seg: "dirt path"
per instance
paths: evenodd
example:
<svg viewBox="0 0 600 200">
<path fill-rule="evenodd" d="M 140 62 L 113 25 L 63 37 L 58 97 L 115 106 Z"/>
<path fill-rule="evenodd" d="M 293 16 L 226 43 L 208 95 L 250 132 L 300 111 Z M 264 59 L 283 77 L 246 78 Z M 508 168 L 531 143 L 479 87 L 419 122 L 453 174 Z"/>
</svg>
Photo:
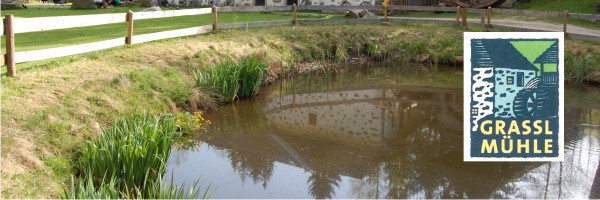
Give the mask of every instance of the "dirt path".
<svg viewBox="0 0 600 200">
<path fill-rule="evenodd" d="M 503 19 L 492 19 L 491 23 L 493 27 L 505 29 L 510 29 L 518 31 L 553 31 L 562 32 L 563 28 L 563 24 L 535 21 L 526 21 L 520 20 L 513 18 L 507 18 Z M 579 26 L 573 25 L 567 25 L 567 33 L 572 35 L 574 37 L 596 40 L 600 40 L 600 29 L 584 28 Z M 457 19 L 453 18 L 431 18 L 409 17 L 391 17 L 392 19 L 400 21 L 419 22 L 447 23 L 455 23 Z M 477 26 L 481 23 L 480 19 L 467 19 L 469 25 L 473 26 L 473 25 Z"/>
</svg>

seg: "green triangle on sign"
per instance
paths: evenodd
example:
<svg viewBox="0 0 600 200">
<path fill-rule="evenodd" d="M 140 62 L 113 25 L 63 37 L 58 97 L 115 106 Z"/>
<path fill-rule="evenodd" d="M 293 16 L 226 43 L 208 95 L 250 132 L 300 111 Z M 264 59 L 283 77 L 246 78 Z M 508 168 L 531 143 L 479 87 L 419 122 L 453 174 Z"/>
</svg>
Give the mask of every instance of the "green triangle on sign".
<svg viewBox="0 0 600 200">
<path fill-rule="evenodd" d="M 530 62 L 533 64 L 536 58 L 543 54 L 554 42 L 555 41 L 511 41 L 510 43 Z"/>
</svg>

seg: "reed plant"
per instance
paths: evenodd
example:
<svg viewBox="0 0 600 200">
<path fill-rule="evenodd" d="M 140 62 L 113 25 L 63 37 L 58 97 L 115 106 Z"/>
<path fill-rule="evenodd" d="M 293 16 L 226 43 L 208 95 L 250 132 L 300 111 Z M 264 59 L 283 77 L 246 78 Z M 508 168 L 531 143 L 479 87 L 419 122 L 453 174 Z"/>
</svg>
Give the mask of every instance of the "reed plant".
<svg viewBox="0 0 600 200">
<path fill-rule="evenodd" d="M 135 114 L 130 117 L 120 119 L 114 122 L 112 128 L 104 130 L 96 141 L 87 141 L 84 145 L 80 161 L 81 179 L 77 185 L 72 180 L 71 189 L 64 194 L 66 198 L 161 198 L 196 198 L 199 194 L 194 184 L 190 192 L 186 193 L 182 189 L 178 189 L 172 184 L 163 186 L 162 177 L 166 170 L 166 163 L 170 154 L 171 146 L 182 134 L 177 131 L 178 127 L 175 117 L 170 115 L 157 117 L 146 114 Z"/>
<path fill-rule="evenodd" d="M 576 56 L 570 53 L 567 53 L 565 60 L 566 60 L 566 64 L 565 68 L 566 68 L 567 79 L 571 81 L 578 82 L 582 82 L 586 81 L 586 79 L 591 70 L 590 63 L 590 61 L 586 58 L 582 56 Z"/>
<path fill-rule="evenodd" d="M 217 98 L 225 102 L 231 102 L 238 98 L 246 98 L 251 97 L 257 94 L 263 78 L 267 71 L 269 66 L 266 62 L 261 60 L 253 56 L 244 58 L 238 61 L 225 61 L 211 68 L 205 72 L 198 72 L 196 76 L 197 86 L 208 89 L 217 94 Z"/>
</svg>

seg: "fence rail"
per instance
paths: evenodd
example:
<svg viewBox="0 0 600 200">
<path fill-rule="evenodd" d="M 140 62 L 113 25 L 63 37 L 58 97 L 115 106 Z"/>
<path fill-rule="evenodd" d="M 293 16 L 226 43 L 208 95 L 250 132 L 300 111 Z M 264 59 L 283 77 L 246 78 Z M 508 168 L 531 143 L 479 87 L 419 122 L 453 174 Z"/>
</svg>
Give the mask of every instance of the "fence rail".
<svg viewBox="0 0 600 200">
<path fill-rule="evenodd" d="M 319 20 L 296 20 L 296 10 L 335 10 L 344 11 L 352 9 L 384 10 L 383 6 L 251 6 L 243 7 L 222 7 L 144 12 L 108 14 L 28 18 L 15 18 L 8 14 L 0 28 L 0 33 L 6 35 L 7 53 L 0 57 L 0 65 L 7 64 L 9 76 L 16 76 L 15 63 L 20 63 L 79 54 L 111 48 L 128 44 L 136 44 L 163 39 L 195 35 L 211 32 L 216 28 L 230 28 L 285 25 L 309 24 L 344 23 L 378 22 L 382 19 L 341 19 Z M 15 52 L 14 43 L 14 34 L 32 32 L 81 27 L 128 22 L 128 36 L 103 41 L 53 48 L 20 52 Z M 406 6 L 392 5 L 387 9 L 394 10 L 423 11 L 457 12 L 456 24 L 460 27 L 459 17 L 462 13 L 463 22 L 461 26 L 467 26 L 466 13 L 481 13 L 481 25 L 489 29 L 491 12 L 519 15 L 549 17 L 561 17 L 565 19 L 564 31 L 566 32 L 567 17 L 578 19 L 593 20 L 600 20 L 600 15 L 559 12 L 533 11 L 491 8 L 487 9 L 473 9 L 450 7 Z M 214 24 L 139 35 L 133 35 L 133 20 L 208 14 L 212 13 L 214 18 Z M 217 12 L 269 12 L 271 11 L 293 11 L 294 20 L 289 20 L 258 22 L 238 23 L 218 24 Z M 574 34 L 577 37 L 597 39 L 586 35 Z M 417 22 L 428 22 L 428 20 L 411 20 Z M 434 23 L 447 23 L 449 22 L 430 21 Z M 402 21 L 394 18 L 395 22 Z M 486 25 L 485 18 L 488 20 Z"/>
</svg>

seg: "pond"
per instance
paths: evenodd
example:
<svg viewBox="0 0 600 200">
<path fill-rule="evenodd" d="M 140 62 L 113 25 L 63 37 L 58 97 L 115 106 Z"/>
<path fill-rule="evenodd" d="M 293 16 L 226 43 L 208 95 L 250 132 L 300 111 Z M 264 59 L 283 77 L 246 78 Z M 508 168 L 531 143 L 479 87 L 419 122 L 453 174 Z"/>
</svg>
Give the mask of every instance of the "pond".
<svg viewBox="0 0 600 200">
<path fill-rule="evenodd" d="M 364 68 L 349 70 L 333 75 L 327 73 L 307 75 L 262 88 L 258 97 L 233 103 L 207 115 L 213 122 L 208 132 L 187 137 L 192 145 L 180 145 L 174 148 L 168 162 L 168 170 L 165 178 L 188 186 L 196 180 L 203 189 L 210 185 L 211 198 L 588 198 L 592 192 L 597 195 L 600 185 L 593 185 L 594 180 L 600 181 L 598 166 L 600 151 L 600 88 L 566 87 L 565 162 L 493 163 L 466 163 L 462 161 L 463 149 L 462 122 L 463 115 L 462 72 L 454 70 L 429 69 L 417 66 L 406 67 Z"/>
</svg>

